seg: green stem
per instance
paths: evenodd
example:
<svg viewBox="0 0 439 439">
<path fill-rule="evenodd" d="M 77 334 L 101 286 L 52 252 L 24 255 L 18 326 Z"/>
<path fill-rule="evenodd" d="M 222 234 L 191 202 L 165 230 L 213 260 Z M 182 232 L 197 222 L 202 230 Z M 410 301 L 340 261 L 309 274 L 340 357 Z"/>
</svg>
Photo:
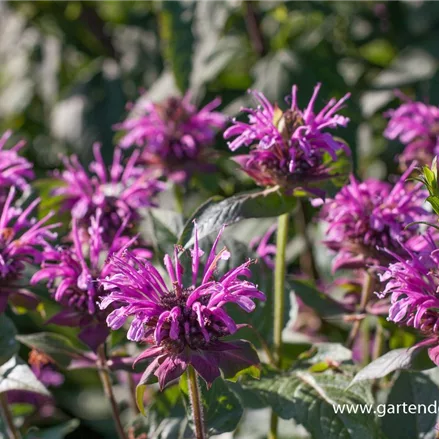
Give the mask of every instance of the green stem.
<svg viewBox="0 0 439 439">
<path fill-rule="evenodd" d="M 276 257 L 275 264 L 274 287 L 274 348 L 276 364 L 280 369 L 282 365 L 282 353 L 283 349 L 282 334 L 284 327 L 285 303 L 285 281 L 286 263 L 285 259 L 288 236 L 289 214 L 287 213 L 278 217 L 278 224 L 276 244 Z M 276 413 L 272 413 L 271 417 L 269 439 L 277 439 L 277 426 L 278 422 Z"/>
<path fill-rule="evenodd" d="M 0 393 L 0 402 L 1 414 L 5 424 L 9 439 L 21 439 L 22 437 L 19 431 L 15 425 L 8 403 L 7 398 L 7 393 Z"/>
<path fill-rule="evenodd" d="M 366 270 L 365 275 L 361 296 L 360 304 L 359 309 L 359 313 L 364 313 L 371 296 L 372 296 L 375 284 L 375 276 Z M 352 347 L 359 332 L 361 325 L 362 320 L 356 320 L 353 325 L 349 334 L 348 339 L 346 344 L 348 348 Z"/>
<path fill-rule="evenodd" d="M 301 271 L 314 281 L 318 280 L 318 271 L 316 266 L 315 261 L 312 243 L 308 233 L 305 212 L 305 208 L 304 203 L 302 199 L 298 198 L 297 207 L 294 217 L 294 221 L 296 233 L 303 238 L 305 246 L 304 251 L 300 256 L 300 265 Z"/>
<path fill-rule="evenodd" d="M 173 188 L 175 203 L 176 212 L 181 214 L 182 216 L 184 213 L 184 201 L 183 203 L 184 197 L 183 192 L 183 188 L 182 186 L 175 183 L 174 182 Z"/>
<path fill-rule="evenodd" d="M 119 439 L 127 439 L 121 422 L 120 415 L 116 399 L 115 398 L 107 364 L 107 360 L 104 345 L 99 346 L 97 351 L 98 357 L 98 369 L 101 380 L 105 394 L 110 404 L 112 412 L 112 415 L 115 425 Z"/>
<path fill-rule="evenodd" d="M 200 392 L 198 383 L 198 379 L 195 371 L 192 366 L 189 366 L 187 370 L 188 376 L 189 387 L 189 391 L 195 430 L 195 435 L 196 439 L 204 439 L 206 438 L 205 434 L 203 416 L 203 410 L 201 401 L 200 396 Z"/>
</svg>

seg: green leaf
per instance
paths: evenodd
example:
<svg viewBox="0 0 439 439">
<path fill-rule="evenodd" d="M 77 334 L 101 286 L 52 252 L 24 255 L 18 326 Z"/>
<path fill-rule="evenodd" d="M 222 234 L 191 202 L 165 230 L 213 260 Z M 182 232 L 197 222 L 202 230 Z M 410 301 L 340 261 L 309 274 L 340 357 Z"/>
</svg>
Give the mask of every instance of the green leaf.
<svg viewBox="0 0 439 439">
<path fill-rule="evenodd" d="M 25 439 L 60 439 L 64 438 L 69 434 L 78 428 L 81 422 L 77 419 L 72 419 L 72 420 L 56 426 L 40 430 L 34 431 L 30 431 L 25 437 Z"/>
<path fill-rule="evenodd" d="M 310 350 L 303 353 L 299 356 L 299 360 L 306 364 L 312 364 L 314 365 L 323 362 L 349 363 L 352 359 L 352 352 L 348 349 L 342 345 L 338 343 L 316 343 Z"/>
<path fill-rule="evenodd" d="M 156 393 L 151 404 L 145 409 L 145 415 L 139 415 L 131 424 L 137 437 L 144 433 L 149 437 L 153 437 L 159 439 L 181 439 L 191 437 L 191 433 L 186 416 L 185 408 L 183 407 L 180 389 L 178 385 L 174 385 L 165 389 L 164 391 Z"/>
<path fill-rule="evenodd" d="M 347 389 L 349 382 L 349 372 L 346 368 L 342 373 L 335 373 L 331 371 L 320 373 L 313 373 L 301 370 L 293 371 L 280 375 L 272 372 L 258 381 L 248 381 L 241 383 L 244 400 L 260 406 L 268 406 L 283 419 L 293 419 L 304 426 L 314 439 L 345 438 L 366 439 L 382 437 L 379 427 L 372 414 L 363 414 L 335 413 L 333 405 L 373 404 L 373 398 L 369 387 L 363 383 Z"/>
<path fill-rule="evenodd" d="M 311 281 L 305 280 L 295 279 L 289 281 L 289 286 L 302 301 L 308 306 L 316 311 L 322 318 L 336 318 L 340 317 L 340 324 L 342 324 L 341 317 L 346 311 L 341 304 L 340 304 L 327 295 L 321 292 L 315 287 Z"/>
<path fill-rule="evenodd" d="M 192 216 L 187 222 L 180 237 L 179 242 L 187 248 L 193 244 L 193 236 L 194 226 L 193 221 L 196 220 L 198 229 L 198 234 L 200 240 L 210 234 L 218 231 L 222 225 L 230 225 L 249 218 L 256 218 L 275 217 L 292 210 L 295 205 L 295 197 L 284 195 L 277 186 L 272 188 L 241 193 L 218 202 L 216 197 L 203 204 Z"/>
<path fill-rule="evenodd" d="M 194 38 L 192 30 L 193 14 L 193 6 L 183 6 L 182 2 L 177 1 L 171 2 L 163 2 L 160 25 L 161 36 L 165 46 L 165 57 L 170 63 L 175 79 L 177 85 L 181 92 L 185 93 L 189 87 L 192 65 Z"/>
<path fill-rule="evenodd" d="M 439 389 L 435 383 L 425 374 L 418 372 L 412 372 L 402 371 L 397 380 L 393 383 L 390 393 L 386 402 L 386 408 L 388 412 L 382 419 L 382 428 L 388 439 L 399 439 L 404 437 L 411 438 L 419 438 L 436 437 L 437 413 L 437 402 L 439 399 Z M 416 404 L 416 409 L 411 413 L 406 411 L 404 414 L 404 403 L 407 410 L 409 405 Z M 429 404 L 436 408 L 429 413 L 428 408 Z M 419 404 L 425 405 L 426 410 L 420 409 Z M 398 407 L 398 412 L 392 413 L 395 407 Z M 384 410 L 380 407 L 377 407 L 378 410 Z"/>
<path fill-rule="evenodd" d="M 61 367 L 68 367 L 71 361 L 75 359 L 80 359 L 84 358 L 83 351 L 73 346 L 72 342 L 66 337 L 60 334 L 45 332 L 41 332 L 39 333 L 17 336 L 17 340 L 29 347 L 33 348 L 46 354 Z"/>
<path fill-rule="evenodd" d="M 408 349 L 404 348 L 396 349 L 388 352 L 369 364 L 359 372 L 358 372 L 351 384 L 357 383 L 361 381 L 381 378 L 396 370 L 413 369 L 419 367 L 422 352 L 427 353 L 424 345 L 416 345 Z M 434 365 L 430 360 L 430 368 Z"/>
<path fill-rule="evenodd" d="M 22 390 L 45 395 L 50 395 L 49 391 L 44 386 L 35 376 L 29 366 L 16 356 L 14 356 L 0 367 L 0 393 L 2 393 L 13 390 Z"/>
<path fill-rule="evenodd" d="M 144 396 L 146 389 L 147 385 L 141 384 L 136 386 L 136 400 L 137 406 L 142 415 L 146 415 L 145 411 L 144 402 Z"/>
<path fill-rule="evenodd" d="M 204 381 L 200 380 L 199 385 L 204 414 L 204 419 L 207 431 L 209 435 L 216 435 L 235 430 L 243 414 L 243 409 L 238 399 L 221 378 L 217 378 L 208 390 Z M 192 415 L 190 406 L 187 375 L 183 374 L 180 380 L 180 387 L 184 396 L 187 413 L 188 418 L 192 421 Z"/>
<path fill-rule="evenodd" d="M 7 361 L 17 353 L 19 349 L 19 345 L 15 337 L 17 333 L 16 329 L 12 321 L 7 317 L 3 313 L 0 316 L 0 366 Z"/>
</svg>

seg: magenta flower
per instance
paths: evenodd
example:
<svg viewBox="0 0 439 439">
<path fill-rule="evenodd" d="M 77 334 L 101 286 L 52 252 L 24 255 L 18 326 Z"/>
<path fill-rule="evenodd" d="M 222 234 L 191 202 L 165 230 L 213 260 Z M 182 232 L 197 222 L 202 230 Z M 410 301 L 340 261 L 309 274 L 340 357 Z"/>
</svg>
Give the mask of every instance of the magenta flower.
<svg viewBox="0 0 439 439">
<path fill-rule="evenodd" d="M 183 279 L 183 268 L 178 258 L 178 250 L 176 246 L 173 260 L 167 254 L 164 261 L 170 281 L 168 285 L 158 271 L 148 262 L 139 259 L 127 252 L 122 258 L 116 256 L 113 260 L 116 272 L 102 281 L 103 287 L 111 293 L 102 299 L 101 308 L 105 309 L 111 305 L 115 308 L 108 316 L 107 323 L 114 330 L 119 329 L 127 320 L 129 316 L 133 316 L 128 333 L 128 339 L 136 341 L 147 341 L 153 345 L 144 351 L 137 360 L 153 358 L 143 377 L 143 383 L 153 372 L 158 378 L 161 389 L 170 381 L 180 376 L 190 363 L 209 385 L 220 375 L 220 369 L 226 374 L 234 375 L 241 369 L 258 363 L 257 354 L 246 341 L 222 341 L 221 338 L 235 333 L 239 327 L 223 308 L 227 303 L 235 303 L 246 312 L 251 312 L 256 307 L 252 299 L 265 300 L 265 295 L 252 283 L 243 279 L 250 277 L 250 260 L 221 276 L 215 276 L 219 261 L 229 259 L 230 254 L 225 247 L 217 253 L 217 247 L 223 228 L 214 243 L 205 263 L 204 270 L 200 268 L 203 252 L 199 247 L 197 234 L 191 254 L 192 264 L 192 279 L 186 283 Z"/>
<path fill-rule="evenodd" d="M 262 260 L 269 269 L 273 270 L 275 266 L 275 262 L 276 248 L 275 244 L 270 243 L 271 238 L 273 237 L 275 232 L 277 228 L 277 224 L 273 224 L 273 225 L 269 227 L 266 233 L 261 237 L 255 237 L 250 241 L 249 245 L 250 249 L 255 251 L 257 256 L 262 259 Z"/>
<path fill-rule="evenodd" d="M 79 226 L 87 228 L 90 223 L 90 218 L 96 214 L 97 209 L 101 209 L 102 215 L 100 222 L 106 234 L 104 238 L 107 242 L 111 241 L 114 235 L 119 229 L 124 220 L 135 221 L 139 218 L 138 212 L 140 208 L 155 206 L 154 198 L 158 192 L 164 189 L 164 184 L 151 177 L 139 163 L 139 152 L 135 151 L 124 165 L 121 149 L 116 148 L 111 166 L 108 170 L 102 158 L 99 144 L 94 144 L 93 148 L 95 160 L 89 166 L 91 176 L 82 166 L 76 156 L 64 160 L 66 169 L 59 176 L 66 185 L 56 189 L 53 193 L 64 198 L 62 209 L 71 212 L 72 217 L 78 221 Z"/>
<path fill-rule="evenodd" d="M 51 318 L 48 323 L 81 328 L 79 338 L 94 350 L 107 338 L 109 332 L 105 322 L 108 313 L 101 311 L 98 305 L 98 298 L 105 293 L 96 280 L 111 273 L 112 265 L 106 261 L 109 254 L 122 252 L 125 247 L 132 244 L 137 238 L 128 238 L 122 235 L 127 222 L 126 220 L 116 233 L 109 249 L 103 238 L 105 233 L 102 221 L 103 215 L 98 207 L 95 217 L 91 217 L 91 225 L 88 231 L 90 242 L 86 249 L 79 237 L 78 220 L 74 219 L 72 225 L 72 232 L 73 244 L 69 247 L 60 247 L 48 249 L 44 255 L 44 262 L 41 268 L 32 278 L 30 283 L 35 284 L 46 279 L 55 299 L 64 308 Z M 152 256 L 146 249 L 142 254 L 146 256 Z"/>
<path fill-rule="evenodd" d="M 400 161 L 403 166 L 409 166 L 414 160 L 423 165 L 430 165 L 434 157 L 439 154 L 439 108 L 435 106 L 429 105 L 419 102 L 412 101 L 402 93 L 398 93 L 401 98 L 406 101 L 399 108 L 390 110 L 386 114 L 390 119 L 384 134 L 386 138 L 393 140 L 397 139 L 406 146 L 400 157 Z"/>
<path fill-rule="evenodd" d="M 190 101 L 190 95 L 186 94 L 183 98 L 173 97 L 168 99 L 162 103 L 154 103 L 142 97 L 135 106 L 137 114 L 128 118 L 123 122 L 115 126 L 116 129 L 123 130 L 125 134 L 120 141 L 120 145 L 123 149 L 134 145 L 142 148 L 142 159 L 151 167 L 156 169 L 160 175 L 166 175 L 169 179 L 179 182 L 186 181 L 194 171 L 209 168 L 208 161 L 212 151 L 208 151 L 213 143 L 217 131 L 223 128 L 225 124 L 225 116 L 213 110 L 219 106 L 221 100 L 217 98 L 199 110 Z"/>
<path fill-rule="evenodd" d="M 32 169 L 33 165 L 24 158 L 18 155 L 18 153 L 25 144 L 24 140 L 19 142 L 9 149 L 5 149 L 5 146 L 12 133 L 11 131 L 6 131 L 0 138 L 0 203 L 4 202 L 8 194 L 10 188 L 14 187 L 24 192 L 28 192 L 30 188 L 28 180 L 34 178 L 34 174 Z"/>
<path fill-rule="evenodd" d="M 279 185 L 284 188 L 291 189 L 328 178 L 334 173 L 333 165 L 337 161 L 339 152 L 349 153 L 349 149 L 345 143 L 336 139 L 327 130 L 334 129 L 340 126 L 345 127 L 350 120 L 346 117 L 336 114 L 341 108 L 350 95 L 346 95 L 340 100 L 331 99 L 320 112 L 315 113 L 314 108 L 321 85 L 318 84 L 307 107 L 303 110 L 299 109 L 297 103 L 297 85 L 292 86 L 292 101 L 290 109 L 284 112 L 276 105 L 272 105 L 261 92 L 252 92 L 259 104 L 256 109 L 243 109 L 249 116 L 248 124 L 234 120 L 234 124 L 225 131 L 224 135 L 226 139 L 236 137 L 233 141 L 229 142 L 229 148 L 234 151 L 242 147 L 250 147 L 249 154 L 236 157 L 236 161 L 241 165 L 244 171 L 248 174 L 261 186 L 272 186 Z"/>
<path fill-rule="evenodd" d="M 333 270 L 344 268 L 364 268 L 369 265 L 379 264 L 384 265 L 389 261 L 389 254 L 384 249 L 396 252 L 403 252 L 400 242 L 405 243 L 419 231 L 419 225 L 405 226 L 416 221 L 432 221 L 432 216 L 423 206 L 428 195 L 422 186 L 404 182 L 413 169 L 413 164 L 395 185 L 372 179 L 360 183 L 352 175 L 349 184 L 342 188 L 335 198 L 327 201 L 322 211 L 322 217 L 328 224 L 326 246 L 338 253 L 333 262 Z"/>
<path fill-rule="evenodd" d="M 36 199 L 24 209 L 19 208 L 13 205 L 16 190 L 12 186 L 0 212 L 0 312 L 4 312 L 9 296 L 14 303 L 34 305 L 37 300 L 33 294 L 20 286 L 18 281 L 22 278 L 27 264 L 38 265 L 42 262 L 44 250 L 49 247 L 49 241 L 56 238 L 56 233 L 51 232 L 59 224 L 46 224 L 54 214 L 50 214 L 38 221 L 32 215 L 40 200 Z"/>
<path fill-rule="evenodd" d="M 427 339 L 429 344 L 439 346 L 439 254 L 439 250 L 433 238 L 428 233 L 424 238 L 424 247 L 415 251 L 405 245 L 405 257 L 392 252 L 395 262 L 390 264 L 380 276 L 380 280 L 386 284 L 384 290 L 376 293 L 380 298 L 390 296 L 391 302 L 388 319 L 398 324 L 418 329 Z M 429 350 L 430 356 L 435 363 L 439 364 L 439 354 L 436 347 Z"/>
</svg>

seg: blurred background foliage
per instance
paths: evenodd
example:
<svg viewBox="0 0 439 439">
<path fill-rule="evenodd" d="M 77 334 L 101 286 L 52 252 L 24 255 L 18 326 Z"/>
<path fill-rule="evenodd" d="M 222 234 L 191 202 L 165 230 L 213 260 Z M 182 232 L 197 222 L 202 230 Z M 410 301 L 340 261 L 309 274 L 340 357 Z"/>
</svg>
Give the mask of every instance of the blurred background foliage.
<svg viewBox="0 0 439 439">
<path fill-rule="evenodd" d="M 344 112 L 352 121 L 342 135 L 352 147 L 355 173 L 362 177 L 370 176 L 385 178 L 397 169 L 395 157 L 401 150 L 401 145 L 386 141 L 382 135 L 386 122 L 382 115 L 386 109 L 397 105 L 393 90 L 397 88 L 418 99 L 439 104 L 439 45 L 439 2 L 405 1 L 381 2 L 365 1 L 325 2 L 233 1 L 170 2 L 128 1 L 38 1 L 0 2 L 0 131 L 12 128 L 16 137 L 28 139 L 26 154 L 33 163 L 40 178 L 60 164 L 60 154 L 76 152 L 86 162 L 90 161 L 93 141 L 102 141 L 104 157 L 110 159 L 116 140 L 112 126 L 127 116 L 126 103 L 135 100 L 145 91 L 150 99 L 157 100 L 190 90 L 194 101 L 202 105 L 217 96 L 222 98 L 221 110 L 232 117 L 249 102 L 248 89 L 259 89 L 271 100 L 283 104 L 294 83 L 299 85 L 299 102 L 306 103 L 317 81 L 323 83 L 320 102 L 352 92 L 352 96 Z M 85 421 L 68 438 L 113 438 L 106 408 L 99 403 L 102 397 L 94 372 L 70 372 L 68 386 L 53 391 L 63 412 L 59 420 L 79 417 Z M 230 195 L 241 185 L 249 186 L 248 180 L 231 178 L 235 168 L 224 160 L 220 174 L 199 177 L 193 184 L 198 188 L 188 202 L 188 212 L 214 193 Z M 43 327 L 44 318 L 14 317 L 23 332 Z M 241 437 L 259 437 L 252 422 L 244 421 Z M 218 136 L 216 147 L 226 158 L 228 153 L 225 141 Z M 297 256 L 298 242 L 293 239 L 290 250 L 292 260 Z M 77 425 L 66 424 L 64 434 Z"/>
</svg>

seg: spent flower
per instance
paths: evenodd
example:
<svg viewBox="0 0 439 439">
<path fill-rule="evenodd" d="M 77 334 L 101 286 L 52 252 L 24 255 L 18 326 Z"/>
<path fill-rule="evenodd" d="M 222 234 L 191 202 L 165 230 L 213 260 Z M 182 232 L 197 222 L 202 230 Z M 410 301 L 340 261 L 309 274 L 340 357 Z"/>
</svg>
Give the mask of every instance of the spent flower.
<svg viewBox="0 0 439 439">
<path fill-rule="evenodd" d="M 145 341 L 151 344 L 136 360 L 153 359 L 145 372 L 141 382 L 145 382 L 151 374 L 157 375 L 161 389 L 170 381 L 179 377 L 190 364 L 209 385 L 220 375 L 220 369 L 224 373 L 234 375 L 240 370 L 259 363 L 257 355 L 249 343 L 243 340 L 223 342 L 222 338 L 235 333 L 240 328 L 224 308 L 227 303 L 234 303 L 248 313 L 255 309 L 254 299 L 265 300 L 265 296 L 256 285 L 247 280 L 251 275 L 250 260 L 220 276 L 216 272 L 220 261 L 227 259 L 231 256 L 226 247 L 217 252 L 217 248 L 223 228 L 218 235 L 205 262 L 204 269 L 201 269 L 201 260 L 204 253 L 199 246 L 197 232 L 191 255 L 192 270 L 191 279 L 187 281 L 183 279 L 183 267 L 179 259 L 179 248 L 175 248 L 173 259 L 167 254 L 164 261 L 169 279 L 168 283 L 151 263 L 140 259 L 128 252 L 121 257 L 117 256 L 113 257 L 114 273 L 102 280 L 102 284 L 109 293 L 102 301 L 101 308 L 105 309 L 111 305 L 115 308 L 107 318 L 108 325 L 115 330 L 123 326 L 129 317 L 133 316 L 128 333 L 128 339 L 136 341 Z"/>
<path fill-rule="evenodd" d="M 314 109 L 321 84 L 318 84 L 306 108 L 302 110 L 298 107 L 297 98 L 297 85 L 292 86 L 291 107 L 284 112 L 276 105 L 271 104 L 263 94 L 256 91 L 251 92 L 259 104 L 256 109 L 244 108 L 242 111 L 248 114 L 248 123 L 233 120 L 233 125 L 226 130 L 223 136 L 227 139 L 234 136 L 234 140 L 229 142 L 229 147 L 233 152 L 242 147 L 250 147 L 249 153 L 235 158 L 245 172 L 255 180 L 260 186 L 273 186 L 278 185 L 288 190 L 298 187 L 305 187 L 310 190 L 308 185 L 337 175 L 336 166 L 340 152 L 349 153 L 349 148 L 344 142 L 335 138 L 328 130 L 344 127 L 350 122 L 348 118 L 337 114 L 350 95 L 348 94 L 338 101 L 333 98 L 318 113 Z M 320 190 L 313 190 L 318 195 L 324 195 Z"/>
</svg>

